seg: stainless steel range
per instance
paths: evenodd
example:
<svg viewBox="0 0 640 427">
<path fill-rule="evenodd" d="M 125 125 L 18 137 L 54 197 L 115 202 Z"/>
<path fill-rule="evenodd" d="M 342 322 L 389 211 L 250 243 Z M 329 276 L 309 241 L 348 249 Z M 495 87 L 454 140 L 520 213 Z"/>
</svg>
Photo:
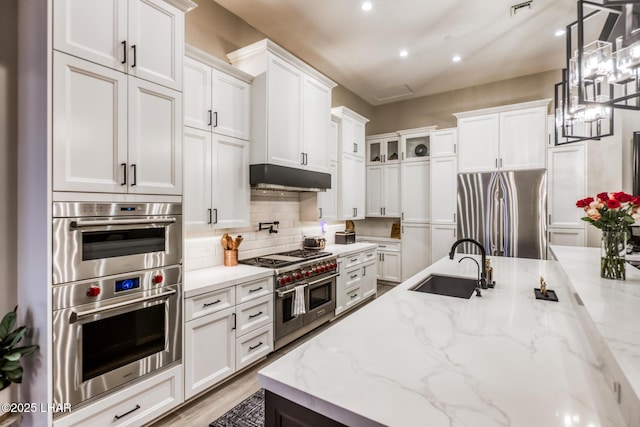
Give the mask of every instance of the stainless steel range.
<svg viewBox="0 0 640 427">
<path fill-rule="evenodd" d="M 274 348 L 278 349 L 333 318 L 336 305 L 336 279 L 339 273 L 338 268 L 337 257 L 328 252 L 322 252 L 310 250 L 297 250 L 243 260 L 239 261 L 244 264 L 274 269 L 275 291 L 274 299 L 275 309 L 275 341 Z M 296 300 L 296 289 L 304 289 L 304 314 L 295 315 L 294 307 Z"/>
</svg>

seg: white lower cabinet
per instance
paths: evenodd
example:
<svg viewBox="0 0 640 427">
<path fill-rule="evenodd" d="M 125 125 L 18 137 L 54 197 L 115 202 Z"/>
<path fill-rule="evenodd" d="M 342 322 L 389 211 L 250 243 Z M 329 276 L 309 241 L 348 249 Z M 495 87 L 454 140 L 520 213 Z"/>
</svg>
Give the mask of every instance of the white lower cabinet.
<svg viewBox="0 0 640 427">
<path fill-rule="evenodd" d="M 221 289 L 185 299 L 185 349 L 184 354 L 185 376 L 185 400 L 193 397 L 219 383 L 233 374 L 257 361 L 273 351 L 273 284 L 271 276 L 263 279 L 241 283 Z"/>
<path fill-rule="evenodd" d="M 437 261 L 448 254 L 453 244 L 456 240 L 456 225 L 442 224 L 431 224 L 431 262 L 433 263 Z"/>
<path fill-rule="evenodd" d="M 377 270 L 378 270 L 378 279 L 383 281 L 398 282 L 402 282 L 401 273 L 401 253 L 398 251 L 379 251 L 379 255 L 380 257 Z"/>
<path fill-rule="evenodd" d="M 403 223 L 402 228 L 402 281 L 406 280 L 418 272 L 430 265 L 431 261 L 431 224 L 407 223 Z"/>
<path fill-rule="evenodd" d="M 102 426 L 142 426 L 183 402 L 182 393 L 183 384 L 182 371 L 182 365 L 177 365 L 130 386 L 73 412 L 53 421 L 55 427 L 85 426 L 89 425 Z"/>
<path fill-rule="evenodd" d="M 338 315 L 356 306 L 360 303 L 372 296 L 377 295 L 377 282 L 376 278 L 377 262 L 375 250 L 367 249 L 338 259 L 340 274 L 337 279 L 336 292 L 336 309 L 335 314 Z"/>
<path fill-rule="evenodd" d="M 548 228 L 549 238 L 549 245 L 574 246 L 585 246 L 585 242 L 586 236 L 584 229 L 576 228 Z"/>
</svg>

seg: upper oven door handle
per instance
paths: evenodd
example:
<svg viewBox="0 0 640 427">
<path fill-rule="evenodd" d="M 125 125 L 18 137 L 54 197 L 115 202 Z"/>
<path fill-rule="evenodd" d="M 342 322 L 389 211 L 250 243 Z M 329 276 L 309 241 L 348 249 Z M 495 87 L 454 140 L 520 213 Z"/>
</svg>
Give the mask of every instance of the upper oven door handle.
<svg viewBox="0 0 640 427">
<path fill-rule="evenodd" d="M 71 221 L 70 228 L 74 229 L 86 227 L 114 226 L 129 225 L 140 225 L 169 224 L 174 223 L 178 220 L 174 217 L 163 217 L 159 218 L 137 218 L 119 219 L 101 220 L 79 219 Z"/>
<path fill-rule="evenodd" d="M 167 299 L 172 295 L 176 294 L 177 290 L 171 290 L 157 294 L 138 298 L 122 302 L 111 304 L 109 305 L 83 311 L 72 311 L 70 316 L 69 323 L 75 323 L 85 318 L 94 315 L 114 310 L 144 302 L 161 299 Z"/>
<path fill-rule="evenodd" d="M 312 286 L 316 284 L 321 283 L 339 276 L 339 273 L 336 273 L 329 276 L 326 276 L 321 279 L 314 281 L 308 282 L 306 283 L 310 286 Z"/>
</svg>

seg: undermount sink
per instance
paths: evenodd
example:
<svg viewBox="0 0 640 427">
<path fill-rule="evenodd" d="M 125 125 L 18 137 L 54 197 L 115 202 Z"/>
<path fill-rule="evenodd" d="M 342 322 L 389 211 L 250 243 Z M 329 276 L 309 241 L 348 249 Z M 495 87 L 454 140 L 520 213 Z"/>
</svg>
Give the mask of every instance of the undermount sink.
<svg viewBox="0 0 640 427">
<path fill-rule="evenodd" d="M 477 285 L 477 280 L 473 279 L 447 276 L 433 274 L 428 277 L 418 285 L 408 290 L 420 292 L 429 293 L 447 296 L 469 299 L 473 293 Z"/>
</svg>

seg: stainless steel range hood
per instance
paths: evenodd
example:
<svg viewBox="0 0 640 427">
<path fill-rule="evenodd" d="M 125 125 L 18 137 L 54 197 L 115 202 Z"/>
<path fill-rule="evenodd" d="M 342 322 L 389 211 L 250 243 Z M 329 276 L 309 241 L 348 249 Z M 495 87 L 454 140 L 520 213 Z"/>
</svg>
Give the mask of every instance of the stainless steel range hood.
<svg viewBox="0 0 640 427">
<path fill-rule="evenodd" d="M 331 174 L 270 164 L 252 164 L 250 167 L 250 184 L 252 188 L 259 189 L 266 189 L 284 191 L 317 192 L 325 191 L 331 188 Z"/>
</svg>

